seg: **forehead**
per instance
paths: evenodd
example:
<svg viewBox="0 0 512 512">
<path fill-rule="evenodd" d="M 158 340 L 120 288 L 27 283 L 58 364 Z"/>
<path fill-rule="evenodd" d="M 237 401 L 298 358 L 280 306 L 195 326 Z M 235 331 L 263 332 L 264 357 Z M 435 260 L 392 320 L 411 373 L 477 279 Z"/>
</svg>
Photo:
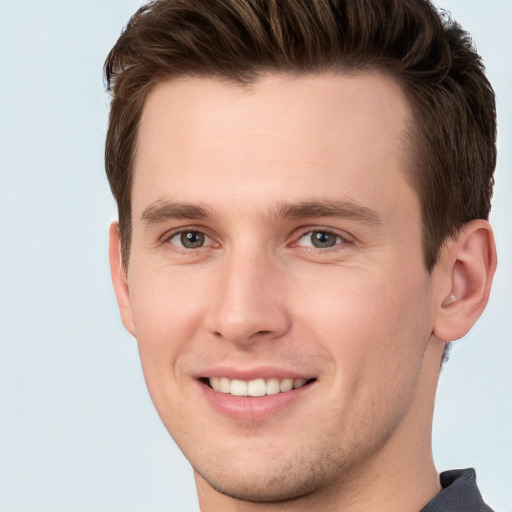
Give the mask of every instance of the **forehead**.
<svg viewBox="0 0 512 512">
<path fill-rule="evenodd" d="M 373 73 L 309 75 L 272 74 L 263 76 L 247 88 L 212 78 L 187 78 L 165 82 L 156 86 L 147 99 L 140 122 L 133 191 L 134 210 L 145 208 L 151 202 L 169 195 L 187 193 L 189 201 L 202 201 L 206 191 L 209 198 L 232 199 L 234 194 L 259 203 L 283 199 L 272 194 L 282 193 L 284 179 L 289 200 L 304 200 L 305 191 L 321 188 L 320 195 L 337 188 L 341 176 L 348 196 L 373 188 L 378 188 L 384 175 L 390 187 L 403 187 L 403 171 L 407 166 L 405 133 L 410 117 L 410 109 L 398 84 L 389 76 Z"/>
</svg>

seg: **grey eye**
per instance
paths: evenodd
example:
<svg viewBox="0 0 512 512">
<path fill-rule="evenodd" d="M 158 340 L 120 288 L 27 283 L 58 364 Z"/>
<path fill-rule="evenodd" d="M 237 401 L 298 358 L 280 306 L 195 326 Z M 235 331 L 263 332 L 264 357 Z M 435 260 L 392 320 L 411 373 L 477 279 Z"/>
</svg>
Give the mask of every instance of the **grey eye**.
<svg viewBox="0 0 512 512">
<path fill-rule="evenodd" d="M 203 233 L 196 231 L 185 231 L 176 234 L 169 240 L 173 244 L 188 249 L 192 249 L 199 248 L 204 246 L 207 238 Z"/>
<path fill-rule="evenodd" d="M 310 234 L 313 246 L 319 248 L 323 248 L 332 247 L 336 244 L 339 237 L 331 233 L 319 231 L 315 231 Z"/>
<path fill-rule="evenodd" d="M 307 233 L 302 236 L 299 242 L 299 245 L 307 247 L 321 248 L 329 248 L 333 247 L 342 242 L 341 236 L 335 234 L 328 231 L 315 230 Z"/>
</svg>

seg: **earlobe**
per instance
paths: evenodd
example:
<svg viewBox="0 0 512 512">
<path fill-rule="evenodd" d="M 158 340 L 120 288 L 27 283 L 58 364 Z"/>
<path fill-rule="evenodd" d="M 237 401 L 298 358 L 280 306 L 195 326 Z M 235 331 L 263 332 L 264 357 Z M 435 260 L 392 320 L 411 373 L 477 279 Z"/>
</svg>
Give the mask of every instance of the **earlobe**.
<svg viewBox="0 0 512 512">
<path fill-rule="evenodd" d="M 452 341 L 463 337 L 475 323 L 485 308 L 489 297 L 492 281 L 496 267 L 496 251 L 492 229 L 489 223 L 483 220 L 474 220 L 464 226 L 459 233 L 456 238 L 449 240 L 443 248 L 439 263 L 444 282 L 440 289 L 439 302 L 433 334 L 443 341 Z"/>
<path fill-rule="evenodd" d="M 110 225 L 109 236 L 109 256 L 112 281 L 121 317 L 123 324 L 130 334 L 135 336 L 135 332 L 131 307 L 127 277 L 122 261 L 119 224 L 116 220 Z"/>
</svg>

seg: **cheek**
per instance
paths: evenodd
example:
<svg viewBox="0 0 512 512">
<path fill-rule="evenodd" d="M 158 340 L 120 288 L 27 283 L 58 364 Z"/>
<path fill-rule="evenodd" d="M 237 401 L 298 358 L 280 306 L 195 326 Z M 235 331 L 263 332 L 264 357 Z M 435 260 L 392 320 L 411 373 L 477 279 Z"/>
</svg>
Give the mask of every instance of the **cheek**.
<svg viewBox="0 0 512 512">
<path fill-rule="evenodd" d="M 130 299 L 141 362 L 147 384 L 154 401 L 159 389 L 181 378 L 178 369 L 180 356 L 187 352 L 190 344 L 201 324 L 200 320 L 202 308 L 202 294 L 198 287 L 197 281 L 191 282 L 161 271 L 156 272 L 136 273 L 137 279 L 130 283 Z"/>
<path fill-rule="evenodd" d="M 345 429 L 360 432 L 360 438 L 370 438 L 375 435 L 376 424 L 384 432 L 391 431 L 407 411 L 414 398 L 420 375 L 424 353 L 429 337 L 429 317 L 427 304 L 416 281 L 390 283 L 388 279 L 374 276 L 366 287 L 362 281 L 351 282 L 347 279 L 330 288 L 329 292 L 310 297 L 303 316 L 305 327 L 332 361 L 327 379 L 331 390 L 325 397 L 325 408 L 335 404 L 337 412 L 333 417 L 342 418 Z"/>
<path fill-rule="evenodd" d="M 157 267 L 153 269 L 141 272 L 134 269 L 133 273 L 136 279 L 130 281 L 130 298 L 136 331 L 136 338 L 152 344 L 165 346 L 171 344 L 170 342 L 186 338 L 188 333 L 197 326 L 196 322 L 201 306 L 202 298 L 206 290 L 201 289 L 202 280 L 198 277 L 192 279 L 189 274 L 181 272 L 171 272 L 164 268 Z"/>
<path fill-rule="evenodd" d="M 391 371 L 397 372 L 404 364 L 419 366 L 430 333 L 428 303 L 425 297 L 427 282 L 422 286 L 418 281 L 422 278 L 420 273 L 414 277 L 390 280 L 386 274 L 367 274 L 363 277 L 362 273 L 348 272 L 343 276 L 324 280 L 330 284 L 324 290 L 308 294 L 300 304 L 300 312 L 296 317 L 302 325 L 301 330 L 309 331 L 308 337 L 317 340 L 335 361 L 340 374 L 338 378 L 346 380 L 348 372 L 353 374 L 350 380 L 354 382 L 363 377 L 385 381 Z"/>
<path fill-rule="evenodd" d="M 130 297 L 141 364 L 148 392 L 163 423 L 173 438 L 176 432 L 188 432 L 190 427 L 187 423 L 187 418 L 180 412 L 187 409 L 187 402 L 191 399 L 182 391 L 186 378 L 180 370 L 183 354 L 188 353 L 190 344 L 198 325 L 198 300 L 187 300 L 192 294 L 178 285 L 179 283 L 162 273 L 148 273 L 131 284 Z"/>
</svg>

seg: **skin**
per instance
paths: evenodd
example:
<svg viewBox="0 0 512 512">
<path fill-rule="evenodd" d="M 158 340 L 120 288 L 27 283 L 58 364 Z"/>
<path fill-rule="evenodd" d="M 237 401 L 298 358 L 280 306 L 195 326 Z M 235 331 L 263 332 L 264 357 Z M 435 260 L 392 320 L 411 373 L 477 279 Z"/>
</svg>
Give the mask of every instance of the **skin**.
<svg viewBox="0 0 512 512">
<path fill-rule="evenodd" d="M 127 274 L 121 264 L 118 225 L 112 224 L 110 250 L 113 280 L 124 325 L 137 339 L 147 387 L 164 424 L 194 468 L 201 511 L 304 510 L 420 510 L 440 489 L 430 447 L 432 411 L 444 342 L 464 336 L 485 306 L 496 261 L 491 229 L 485 221 L 473 221 L 442 249 L 440 261 L 431 274 L 426 271 L 422 254 L 420 209 L 417 195 L 409 186 L 406 130 L 412 114 L 402 91 L 392 79 L 376 73 L 349 75 L 264 75 L 250 89 L 207 78 L 182 79 L 159 84 L 148 97 L 141 120 L 132 195 L 132 243 Z M 272 406 L 272 414 L 227 414 L 214 406 L 203 379 L 213 373 L 253 375 L 277 373 L 314 379 L 282 406 Z M 203 246 L 184 248 L 181 233 L 205 234 Z M 332 247 L 314 247 L 311 236 L 312 229 L 333 241 Z M 255 404 L 258 398 L 239 398 L 237 403 Z M 331 213 L 316 206 L 331 204 Z"/>
</svg>

